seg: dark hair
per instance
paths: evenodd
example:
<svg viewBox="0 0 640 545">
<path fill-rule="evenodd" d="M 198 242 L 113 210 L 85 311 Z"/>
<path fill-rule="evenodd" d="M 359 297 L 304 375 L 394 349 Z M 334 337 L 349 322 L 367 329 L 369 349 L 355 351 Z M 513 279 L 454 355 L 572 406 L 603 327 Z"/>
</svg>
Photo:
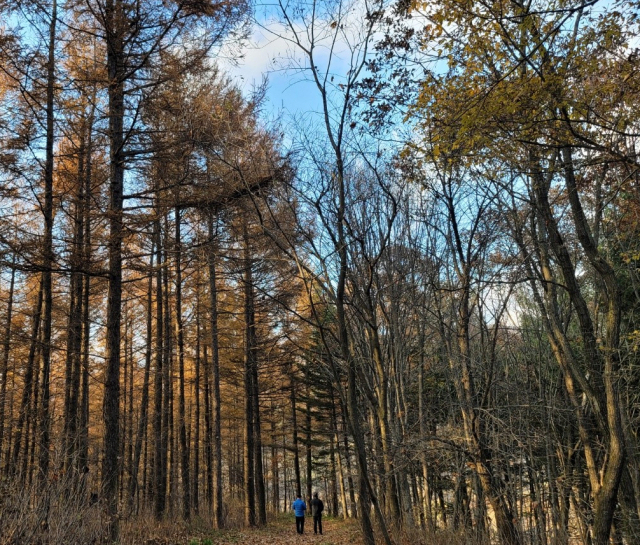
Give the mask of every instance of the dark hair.
<svg viewBox="0 0 640 545">
<path fill-rule="evenodd" d="M 301 495 L 299 494 L 298 493 L 296 497 L 298 498 L 301 498 Z"/>
<path fill-rule="evenodd" d="M 316 491 L 313 495 L 313 497 L 317 498 L 318 497 L 318 493 Z"/>
</svg>

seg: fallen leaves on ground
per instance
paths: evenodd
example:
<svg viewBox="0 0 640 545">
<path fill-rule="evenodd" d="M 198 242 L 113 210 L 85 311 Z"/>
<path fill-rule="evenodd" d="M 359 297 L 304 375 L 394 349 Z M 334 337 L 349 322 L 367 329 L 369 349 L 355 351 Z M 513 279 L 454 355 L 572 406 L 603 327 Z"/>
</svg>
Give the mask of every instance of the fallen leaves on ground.
<svg viewBox="0 0 640 545">
<path fill-rule="evenodd" d="M 311 518 L 307 519 L 305 526 L 305 533 L 301 535 L 296 533 L 295 522 L 294 518 L 281 515 L 276 520 L 269 523 L 266 527 L 251 529 L 227 530 L 209 532 L 199 532 L 197 536 L 188 541 L 183 545 L 221 545 L 225 544 L 244 545 L 362 545 L 362 538 L 357 524 L 353 521 L 345 521 L 337 519 L 329 519 L 323 520 L 323 535 L 317 535 L 313 533 L 313 522 Z"/>
<path fill-rule="evenodd" d="M 292 518 L 287 525 L 286 521 L 280 520 L 264 528 L 253 530 L 245 530 L 240 533 L 236 542 L 239 545 L 301 545 L 305 544 L 316 545 L 362 545 L 362 539 L 358 526 L 354 522 L 334 519 L 323 520 L 323 535 L 317 535 L 313 533 L 313 519 L 307 519 L 305 526 L 305 533 L 301 535 L 296 533 L 295 522 Z"/>
</svg>

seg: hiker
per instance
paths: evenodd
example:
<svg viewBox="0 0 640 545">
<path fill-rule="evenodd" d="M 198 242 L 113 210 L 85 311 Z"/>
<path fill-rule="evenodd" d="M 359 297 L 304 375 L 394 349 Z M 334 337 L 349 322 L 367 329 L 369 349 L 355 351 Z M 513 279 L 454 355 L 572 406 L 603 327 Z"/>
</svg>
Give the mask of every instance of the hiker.
<svg viewBox="0 0 640 545">
<path fill-rule="evenodd" d="M 293 502 L 292 507 L 294 511 L 295 515 L 296 523 L 296 529 L 298 534 L 303 534 L 304 530 L 305 512 L 307 508 L 306 503 L 302 499 L 300 494 L 297 494 L 296 500 Z"/>
<path fill-rule="evenodd" d="M 314 525 L 314 534 L 318 533 L 322 536 L 322 512 L 324 508 L 323 502 L 319 499 L 317 491 L 315 492 L 311 501 L 311 506 Z"/>
</svg>

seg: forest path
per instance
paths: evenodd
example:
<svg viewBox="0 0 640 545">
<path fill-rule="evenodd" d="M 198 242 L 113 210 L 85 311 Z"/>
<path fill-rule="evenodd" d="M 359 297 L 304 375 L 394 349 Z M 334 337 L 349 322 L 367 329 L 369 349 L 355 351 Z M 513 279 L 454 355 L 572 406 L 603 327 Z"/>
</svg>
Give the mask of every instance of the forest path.
<svg viewBox="0 0 640 545">
<path fill-rule="evenodd" d="M 304 526 L 304 535 L 297 534 L 293 515 L 290 520 L 283 517 L 269 524 L 264 528 L 253 530 L 246 530 L 236 535 L 238 541 L 230 541 L 239 545 L 353 545 L 359 545 L 363 542 L 358 524 L 354 521 L 345 521 L 338 519 L 323 519 L 322 524 L 323 535 L 317 535 L 313 533 L 313 519 L 308 516 Z"/>
<path fill-rule="evenodd" d="M 323 535 L 314 535 L 313 530 L 313 520 L 309 516 L 305 522 L 305 532 L 302 536 L 296 533 L 294 516 L 289 517 L 282 517 L 263 528 L 252 530 L 244 530 L 234 535 L 227 543 L 234 543 L 241 545 L 362 545 L 362 538 L 356 521 L 345 521 L 338 519 L 323 519 Z"/>
<path fill-rule="evenodd" d="M 196 524 L 189 524 L 166 521 L 160 523 L 147 519 L 138 519 L 125 522 L 123 526 L 122 545 L 363 545 L 363 540 L 357 520 L 323 519 L 323 535 L 314 535 L 313 530 L 313 520 L 309 516 L 305 522 L 305 533 L 301 535 L 297 534 L 293 514 L 281 514 L 264 528 L 215 530 Z"/>
</svg>

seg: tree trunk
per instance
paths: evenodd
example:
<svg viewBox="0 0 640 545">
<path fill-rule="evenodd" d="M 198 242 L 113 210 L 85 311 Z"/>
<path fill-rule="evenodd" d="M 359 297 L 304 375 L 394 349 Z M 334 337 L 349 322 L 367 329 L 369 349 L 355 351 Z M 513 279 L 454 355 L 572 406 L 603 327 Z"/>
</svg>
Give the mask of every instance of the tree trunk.
<svg viewBox="0 0 640 545">
<path fill-rule="evenodd" d="M 306 456 L 306 485 L 307 501 L 311 501 L 312 493 L 312 462 L 311 429 L 312 425 L 310 397 L 311 395 L 310 391 L 308 367 L 308 362 L 305 368 L 305 376 L 306 398 L 305 410 L 306 430 L 305 450 Z"/>
<path fill-rule="evenodd" d="M 171 297 L 169 277 L 169 267 L 168 248 L 169 230 L 168 213 L 164 212 L 164 218 L 165 248 L 164 259 L 161 265 L 163 297 L 163 351 L 162 374 L 162 430 L 161 439 L 162 447 L 161 451 L 162 457 L 161 467 L 163 485 L 169 493 L 165 492 L 165 512 L 168 508 L 170 516 L 172 514 L 175 497 L 173 486 L 175 482 L 174 476 L 175 458 L 173 448 L 173 392 L 172 369 L 173 341 L 171 331 L 171 312 L 170 301 Z"/>
<path fill-rule="evenodd" d="M 82 324 L 83 289 L 84 285 L 81 269 L 85 252 L 84 234 L 86 214 L 84 209 L 86 204 L 84 193 L 86 189 L 85 159 L 86 159 L 84 126 L 82 127 L 78 152 L 78 169 L 77 176 L 78 180 L 73 218 L 73 235 L 70 262 L 71 275 L 70 279 L 69 316 L 67 327 L 67 347 L 65 377 L 65 387 L 63 428 L 63 440 L 61 466 L 68 471 L 78 463 L 78 418 L 81 372 Z"/>
<path fill-rule="evenodd" d="M 176 331 L 178 354 L 179 386 L 179 434 L 181 469 L 181 476 L 183 491 L 183 520 L 189 520 L 191 513 L 191 498 L 189 464 L 189 452 L 187 440 L 185 397 L 185 373 L 184 350 L 184 327 L 182 315 L 182 293 L 181 248 L 181 225 L 180 210 L 176 206 L 175 213 L 175 244 L 176 292 L 175 296 L 176 304 Z"/>
<path fill-rule="evenodd" d="M 254 458 L 255 480 L 255 488 L 257 499 L 257 524 L 261 526 L 265 525 L 267 521 L 266 516 L 266 495 L 263 462 L 263 453 L 261 431 L 261 424 L 259 394 L 259 383 L 257 363 L 257 356 L 254 360 L 252 385 L 253 391 L 253 399 L 255 423 L 254 428 Z"/>
<path fill-rule="evenodd" d="M 47 69 L 46 110 L 46 132 L 44 182 L 44 235 L 42 287 L 43 291 L 42 356 L 42 392 L 41 411 L 39 425 L 39 458 L 38 462 L 39 482 L 42 488 L 47 483 L 50 458 L 50 435 L 51 429 L 50 398 L 51 352 L 52 318 L 53 295 L 52 288 L 52 271 L 54 259 L 53 246 L 53 185 L 54 163 L 54 112 L 55 68 L 56 64 L 55 51 L 57 16 L 57 0 L 53 0 L 51 7 Z"/>
<path fill-rule="evenodd" d="M 214 486 L 213 488 L 214 476 L 213 441 L 213 433 L 211 413 L 211 396 L 209 378 L 209 369 L 205 369 L 204 376 L 205 422 L 205 448 L 206 470 L 206 480 L 207 486 L 206 491 L 208 504 L 214 514 L 214 527 L 218 527 L 215 519 L 214 496 Z M 208 359 L 207 345 L 205 343 L 203 355 L 206 367 Z"/>
<path fill-rule="evenodd" d="M 110 158 L 108 221 L 109 230 L 108 245 L 108 284 L 106 334 L 106 361 L 103 409 L 104 423 L 104 453 L 102 469 L 102 490 L 107 510 L 110 540 L 115 541 L 119 540 L 118 486 L 120 467 L 119 453 L 120 449 L 120 355 L 122 283 L 123 197 L 124 173 L 124 120 L 125 112 L 124 93 L 124 51 L 123 24 L 126 19 L 123 0 L 107 0 L 105 4 L 105 15 L 107 47 L 108 107 L 109 126 L 108 131 Z"/>
<path fill-rule="evenodd" d="M 244 301 L 244 377 L 245 399 L 245 411 L 246 415 L 245 426 L 244 463 L 244 490 L 245 524 L 249 526 L 255 526 L 257 521 L 256 514 L 255 445 L 255 431 L 254 374 L 254 367 L 256 367 L 256 356 L 255 317 L 253 291 L 252 265 L 249 253 L 249 245 L 247 227 L 245 222 L 243 225 L 244 251 L 243 265 L 244 269 L 243 279 Z"/>
<path fill-rule="evenodd" d="M 149 260 L 149 274 L 147 294 L 147 311 L 146 334 L 145 363 L 144 377 L 140 405 L 140 414 L 137 428 L 133 453 L 132 470 L 130 484 L 128 493 L 129 499 L 129 511 L 133 510 L 133 508 L 139 485 L 138 480 L 138 475 L 142 450 L 143 439 L 147 428 L 148 420 L 150 376 L 152 356 L 153 330 L 153 279 L 155 240 L 152 242 Z"/>
<path fill-rule="evenodd" d="M 4 441 L 5 415 L 9 361 L 11 341 L 13 310 L 14 294 L 16 270 L 16 256 L 15 253 L 12 257 L 11 277 L 9 290 L 3 341 L 2 345 L 3 347 L 2 359 L 0 365 L 0 377 L 2 381 L 0 384 L 0 464 L 4 451 L 3 447 Z"/>
<path fill-rule="evenodd" d="M 271 468 L 272 490 L 272 511 L 277 514 L 279 511 L 279 500 L 280 494 L 279 479 L 280 477 L 278 463 L 277 437 L 276 428 L 276 418 L 275 420 L 276 410 L 275 406 L 272 401 L 271 408 L 271 444 L 272 442 L 271 451 Z"/>
<path fill-rule="evenodd" d="M 43 290 L 42 283 L 40 283 L 37 300 L 32 316 L 32 327 L 29 351 L 27 359 L 22 396 L 15 431 L 12 454 L 10 460 L 8 474 L 15 475 L 18 471 L 23 437 L 24 436 L 25 445 L 28 441 L 28 429 L 25 433 L 25 428 L 29 424 L 31 399 L 33 392 L 34 374 L 37 372 L 36 367 L 36 362 L 37 350 L 40 338 L 40 330 L 42 313 L 43 297 Z M 22 473 L 21 478 L 25 479 L 26 475 Z M 23 459 L 27 459 L 26 452 Z"/>
<path fill-rule="evenodd" d="M 292 417 L 291 424 L 292 422 L 292 439 L 294 459 L 295 495 L 301 495 L 301 478 L 299 454 L 298 426 L 297 423 L 297 411 L 296 388 L 293 372 L 290 370 L 290 397 Z"/>
<path fill-rule="evenodd" d="M 194 386 L 195 406 L 194 435 L 193 450 L 194 454 L 193 477 L 193 486 L 192 484 L 193 498 L 192 502 L 194 514 L 199 515 L 199 503 L 200 457 L 200 440 L 201 418 L 201 398 L 200 394 L 201 386 L 201 370 L 200 319 L 200 275 L 198 271 L 196 285 L 196 302 L 195 317 L 196 325 L 195 354 L 194 363 L 195 367 Z"/>
<path fill-rule="evenodd" d="M 154 503 L 154 513 L 156 520 L 160 520 L 164 513 L 166 505 L 166 475 L 164 466 L 163 443 L 163 370 L 165 345 L 164 340 L 164 309 L 162 277 L 162 255 L 162 238 L 160 222 L 158 218 L 154 227 L 156 242 L 157 261 L 156 278 L 156 342 L 154 388 L 154 413 L 153 417 L 154 445 L 153 495 Z"/>
<path fill-rule="evenodd" d="M 83 279 L 82 328 L 82 361 L 81 392 L 79 426 L 78 466 L 82 473 L 82 492 L 86 494 L 86 481 L 89 470 L 89 395 L 90 391 L 89 384 L 89 367 L 91 330 L 90 317 L 90 300 L 91 276 L 85 273 Z M 83 208 L 84 214 L 84 238 L 83 263 L 86 268 L 90 268 L 92 255 L 91 224 L 92 177 L 93 127 L 95 117 L 95 102 L 93 102 L 87 125 L 86 158 L 85 163 L 85 184 Z"/>
<path fill-rule="evenodd" d="M 350 517 L 350 515 L 347 504 L 347 499 L 344 481 L 344 473 L 340 448 L 340 433 L 338 427 L 335 399 L 333 387 L 330 385 L 331 420 L 331 428 L 332 432 L 335 446 L 337 467 L 337 479 L 340 490 L 340 502 L 342 507 L 343 517 L 345 519 Z M 335 513 L 334 511 L 333 516 L 338 516 L 338 503 L 336 497 Z"/>
<path fill-rule="evenodd" d="M 217 287 L 215 234 L 214 229 L 214 216 L 212 211 L 209 216 L 209 244 L 208 255 L 209 277 L 210 307 L 211 347 L 212 352 L 211 371 L 213 394 L 213 453 L 215 480 L 215 486 L 213 504 L 214 526 L 219 529 L 224 526 L 223 513 L 222 476 L 222 449 L 221 426 L 221 403 L 220 378 L 219 345 Z"/>
</svg>

